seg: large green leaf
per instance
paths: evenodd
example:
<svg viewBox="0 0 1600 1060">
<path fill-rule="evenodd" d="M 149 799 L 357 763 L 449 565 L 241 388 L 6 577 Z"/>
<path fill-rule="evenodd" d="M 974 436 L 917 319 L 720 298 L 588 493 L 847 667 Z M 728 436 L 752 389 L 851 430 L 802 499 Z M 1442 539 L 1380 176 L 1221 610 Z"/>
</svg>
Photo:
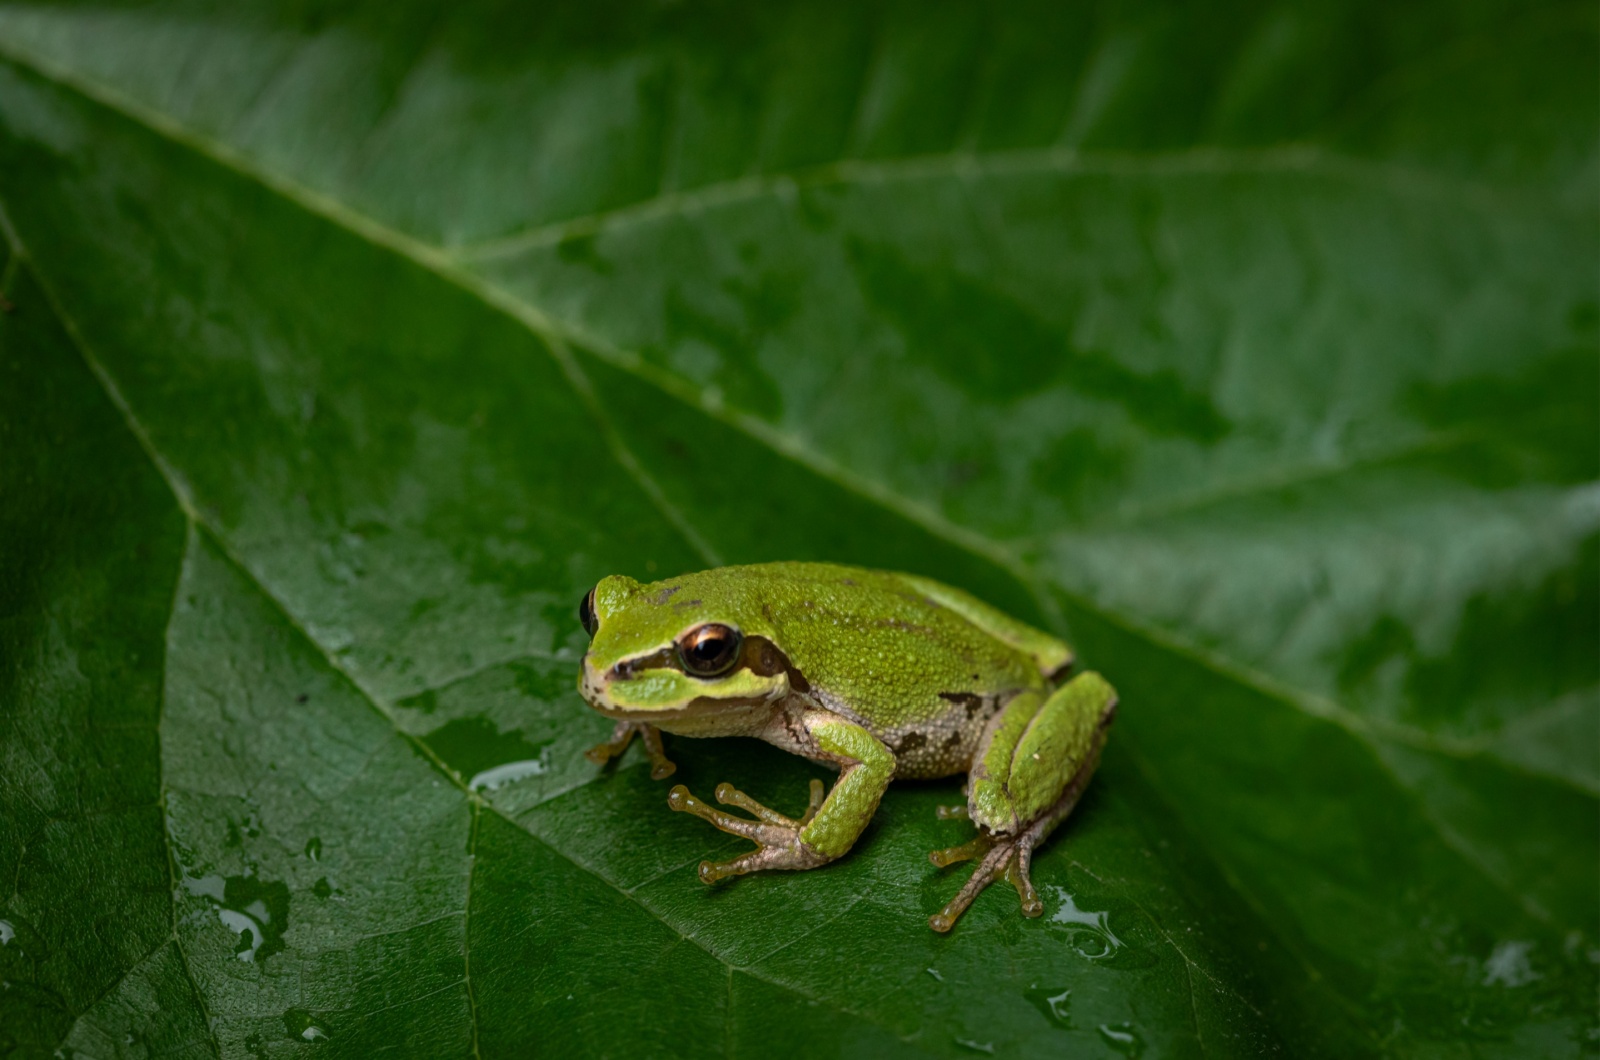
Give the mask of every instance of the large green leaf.
<svg viewBox="0 0 1600 1060">
<path fill-rule="evenodd" d="M 1594 1054 L 1600 922 L 1600 305 L 1596 12 L 1587 4 L 900 5 L 343 5 L 150 2 L 0 5 L 0 194 L 7 236 L 0 342 L 0 832 L 0 1044 L 28 1055 L 753 1054 L 1540 1055 Z M 1091 794 L 1035 863 L 1048 912 L 1030 922 L 997 890 L 943 938 L 924 920 L 958 885 L 923 857 L 963 832 L 933 816 L 956 782 L 897 787 L 855 853 L 825 870 L 701 887 L 693 863 L 739 845 L 668 809 L 639 759 L 601 777 L 579 754 L 607 730 L 572 691 L 584 639 L 572 607 L 595 578 L 786 557 L 910 568 L 963 586 L 1067 637 L 1121 689 L 1123 710 Z M 677 741 L 682 778 L 699 790 L 727 778 L 782 807 L 800 803 L 811 766 L 756 743 Z"/>
</svg>

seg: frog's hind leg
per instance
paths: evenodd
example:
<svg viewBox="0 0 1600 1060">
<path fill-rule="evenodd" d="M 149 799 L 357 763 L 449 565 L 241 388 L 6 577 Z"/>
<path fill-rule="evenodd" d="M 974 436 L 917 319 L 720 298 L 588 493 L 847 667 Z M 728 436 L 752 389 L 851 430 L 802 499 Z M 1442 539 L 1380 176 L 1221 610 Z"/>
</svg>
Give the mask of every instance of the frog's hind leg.
<svg viewBox="0 0 1600 1060">
<path fill-rule="evenodd" d="M 968 844 L 931 853 L 930 858 L 938 867 L 976 858 L 980 862 L 960 893 L 929 921 L 934 931 L 947 932 L 980 892 L 1002 876 L 1016 886 L 1025 916 L 1038 916 L 1044 909 L 1030 878 L 1032 852 L 1073 809 L 1095 770 L 1116 703 L 1116 693 L 1101 676 L 1085 672 L 1049 695 L 1029 691 L 1014 698 L 991 722 L 980 747 L 970 781 L 969 812 L 980 834 Z"/>
</svg>

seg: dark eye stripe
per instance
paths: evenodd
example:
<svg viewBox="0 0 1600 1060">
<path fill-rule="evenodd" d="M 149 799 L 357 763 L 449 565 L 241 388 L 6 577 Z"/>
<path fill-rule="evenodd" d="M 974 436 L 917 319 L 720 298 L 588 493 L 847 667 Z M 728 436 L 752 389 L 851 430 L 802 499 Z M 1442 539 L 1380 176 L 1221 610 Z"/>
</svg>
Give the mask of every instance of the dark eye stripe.
<svg viewBox="0 0 1600 1060">
<path fill-rule="evenodd" d="M 759 635 L 741 636 L 736 664 L 728 671 L 743 670 L 761 677 L 769 677 L 788 671 L 792 686 L 801 691 L 810 689 L 803 676 L 793 669 L 787 656 L 766 638 Z M 688 673 L 676 646 L 618 662 L 610 668 L 614 679 L 629 680 L 648 669 L 672 669 Z"/>
<path fill-rule="evenodd" d="M 614 665 L 611 671 L 615 679 L 626 680 L 632 679 L 641 672 L 652 669 L 676 669 L 678 661 L 674 651 L 667 649 L 642 656 L 624 660 Z"/>
</svg>

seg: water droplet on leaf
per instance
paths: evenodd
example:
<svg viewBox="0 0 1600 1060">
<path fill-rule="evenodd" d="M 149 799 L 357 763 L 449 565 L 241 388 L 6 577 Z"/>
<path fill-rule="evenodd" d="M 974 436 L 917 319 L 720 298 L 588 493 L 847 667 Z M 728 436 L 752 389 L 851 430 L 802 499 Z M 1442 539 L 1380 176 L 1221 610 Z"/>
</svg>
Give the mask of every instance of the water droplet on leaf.
<svg viewBox="0 0 1600 1060">
<path fill-rule="evenodd" d="M 1025 992 L 1024 997 L 1040 1010 L 1052 1024 L 1063 1029 L 1071 1029 L 1070 1014 L 1070 990 L 1065 988 L 1055 989 L 1036 988 Z"/>
<path fill-rule="evenodd" d="M 283 1013 L 283 1022 L 289 1036 L 309 1042 L 324 1041 L 328 1040 L 328 1033 L 315 1023 L 316 1018 L 310 1011 L 297 1008 L 291 1008 Z"/>
<path fill-rule="evenodd" d="M 542 755 L 540 758 L 506 763 L 475 774 L 467 784 L 471 791 L 494 791 L 501 787 L 529 777 L 545 774 L 549 766 Z"/>
<path fill-rule="evenodd" d="M 192 896 L 205 898 L 214 908 L 219 921 L 238 937 L 234 952 L 241 961 L 251 962 L 266 958 L 284 949 L 282 939 L 288 920 L 289 890 L 281 881 L 264 881 L 252 876 L 223 877 L 218 875 L 195 877 L 185 875 L 181 882 L 185 891 Z"/>
<path fill-rule="evenodd" d="M 1077 906 L 1072 895 L 1063 888 L 1054 887 L 1060 905 L 1048 920 L 1052 923 L 1063 925 L 1068 929 L 1068 937 L 1075 950 L 1086 959 L 1101 961 L 1111 958 L 1126 947 L 1110 928 L 1109 912 L 1086 910 Z"/>
<path fill-rule="evenodd" d="M 1132 1058 L 1140 1057 L 1145 1044 L 1129 1022 L 1115 1024 L 1102 1024 L 1097 1028 L 1104 1041 L 1120 1054 Z"/>
</svg>

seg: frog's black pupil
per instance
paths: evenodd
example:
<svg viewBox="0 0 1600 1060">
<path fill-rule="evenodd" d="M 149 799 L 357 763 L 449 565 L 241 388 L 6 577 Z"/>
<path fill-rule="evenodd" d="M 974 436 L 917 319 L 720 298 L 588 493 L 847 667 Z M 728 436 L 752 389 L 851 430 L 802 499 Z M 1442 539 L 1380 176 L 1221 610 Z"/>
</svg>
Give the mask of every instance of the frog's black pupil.
<svg viewBox="0 0 1600 1060">
<path fill-rule="evenodd" d="M 741 641 L 739 633 L 732 628 L 718 624 L 710 624 L 693 630 L 684 636 L 679 645 L 680 653 L 685 669 L 692 674 L 703 676 L 714 676 L 726 670 L 735 661 Z"/>
<path fill-rule="evenodd" d="M 598 625 L 593 606 L 594 598 L 594 590 L 592 589 L 584 597 L 580 603 L 578 614 L 583 627 L 588 635 L 593 638 L 597 630 Z"/>
</svg>

